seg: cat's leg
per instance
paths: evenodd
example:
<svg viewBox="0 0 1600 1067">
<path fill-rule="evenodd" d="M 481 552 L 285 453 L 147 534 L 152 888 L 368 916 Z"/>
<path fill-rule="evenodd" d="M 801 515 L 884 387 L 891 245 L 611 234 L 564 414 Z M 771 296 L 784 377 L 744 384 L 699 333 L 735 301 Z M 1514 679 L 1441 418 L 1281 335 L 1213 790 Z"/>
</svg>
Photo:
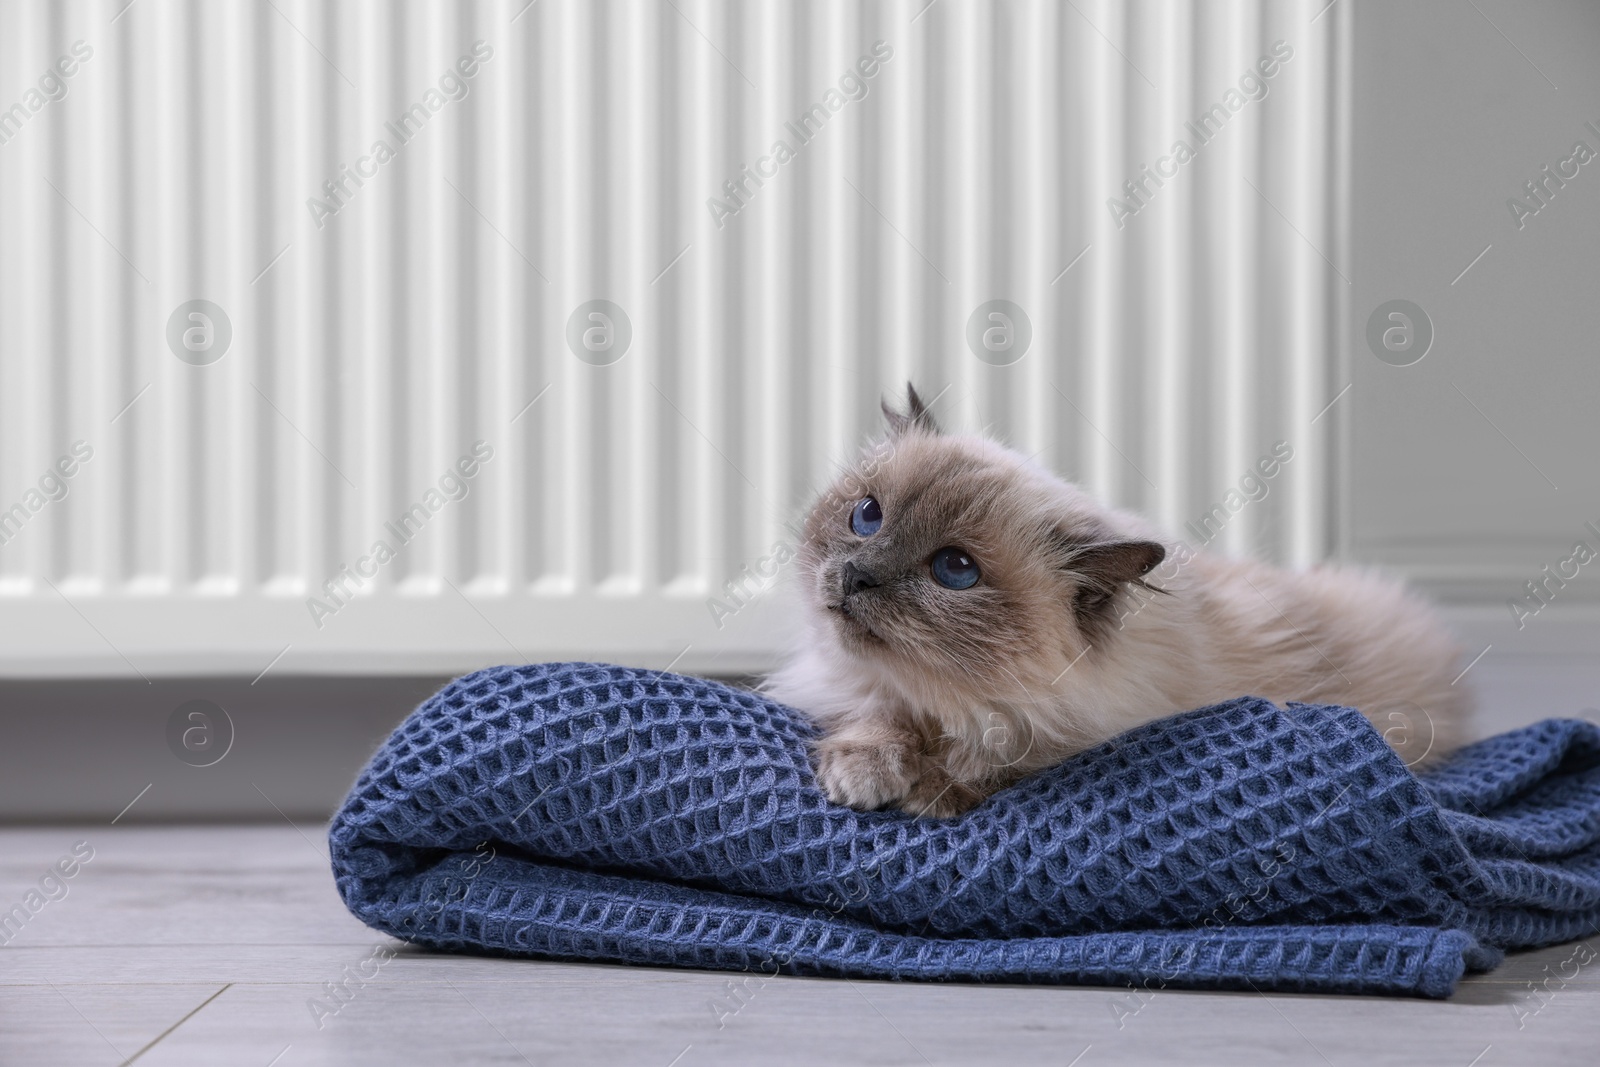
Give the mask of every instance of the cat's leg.
<svg viewBox="0 0 1600 1067">
<path fill-rule="evenodd" d="M 984 783 L 962 780 L 952 774 L 944 759 L 937 755 L 924 755 L 920 774 L 914 787 L 898 806 L 909 814 L 923 817 L 944 818 L 959 815 L 980 803 L 992 790 L 986 788 Z"/>
<path fill-rule="evenodd" d="M 947 733 L 931 722 L 925 722 L 920 773 L 913 789 L 898 806 L 908 813 L 922 817 L 945 818 L 960 815 L 980 803 L 989 796 L 1023 777 L 1029 768 L 1024 765 L 1031 744 L 1020 752 L 992 747 L 1011 736 L 1011 731 L 985 733 L 982 742 L 975 743 Z"/>
<path fill-rule="evenodd" d="M 817 782 L 831 801 L 860 810 L 875 810 L 901 801 L 911 793 L 921 767 L 921 739 L 906 720 L 889 712 L 865 712 L 841 723 L 816 745 Z"/>
</svg>

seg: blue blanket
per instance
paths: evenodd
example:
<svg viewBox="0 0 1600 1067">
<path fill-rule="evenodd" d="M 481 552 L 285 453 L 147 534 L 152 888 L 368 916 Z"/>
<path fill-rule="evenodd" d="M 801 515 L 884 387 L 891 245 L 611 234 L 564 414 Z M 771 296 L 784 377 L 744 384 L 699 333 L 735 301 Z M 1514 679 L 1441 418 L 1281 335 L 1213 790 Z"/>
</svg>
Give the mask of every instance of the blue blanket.
<svg viewBox="0 0 1600 1067">
<path fill-rule="evenodd" d="M 802 715 L 750 693 L 684 676 L 589 663 L 489 668 L 454 681 L 412 713 L 376 753 L 331 824 L 332 865 L 350 911 L 374 928 L 432 948 L 506 955 L 853 977 L 1448 995 L 1463 972 L 1495 966 L 1504 950 L 1562 942 L 1600 930 L 1600 730 L 1585 721 L 1551 720 L 1477 743 L 1419 778 L 1355 710 L 1244 698 L 1148 724 L 1013 786 L 957 819 L 932 820 L 832 806 L 817 789 L 807 752 L 814 730 Z"/>
</svg>

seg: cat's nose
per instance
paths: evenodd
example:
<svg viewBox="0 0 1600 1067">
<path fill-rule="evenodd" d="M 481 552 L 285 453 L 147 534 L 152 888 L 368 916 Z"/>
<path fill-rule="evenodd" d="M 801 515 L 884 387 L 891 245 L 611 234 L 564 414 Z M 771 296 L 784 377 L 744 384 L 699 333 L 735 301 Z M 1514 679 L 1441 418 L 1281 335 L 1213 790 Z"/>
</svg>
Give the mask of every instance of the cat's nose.
<svg viewBox="0 0 1600 1067">
<path fill-rule="evenodd" d="M 881 584 L 873 574 L 856 566 L 848 561 L 842 569 L 843 595 L 847 597 L 863 589 L 875 587 Z"/>
</svg>

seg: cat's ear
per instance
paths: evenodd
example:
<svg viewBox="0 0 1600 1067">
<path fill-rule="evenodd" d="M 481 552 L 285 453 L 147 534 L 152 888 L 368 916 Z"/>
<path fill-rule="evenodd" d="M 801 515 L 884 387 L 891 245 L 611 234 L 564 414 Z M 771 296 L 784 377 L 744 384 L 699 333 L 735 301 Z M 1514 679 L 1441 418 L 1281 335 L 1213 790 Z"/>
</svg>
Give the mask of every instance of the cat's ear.
<svg viewBox="0 0 1600 1067">
<path fill-rule="evenodd" d="M 913 430 L 938 435 L 941 431 L 928 407 L 924 403 L 912 384 L 907 382 L 907 411 L 903 413 L 891 407 L 887 399 L 881 401 L 881 407 L 887 421 L 891 437 L 896 437 Z"/>
<path fill-rule="evenodd" d="M 1156 568 L 1166 557 L 1166 548 L 1161 543 L 1147 540 L 1111 540 L 1078 545 L 1069 550 L 1068 565 L 1070 569 L 1116 584 L 1138 580 Z"/>
<path fill-rule="evenodd" d="M 1107 541 L 1067 543 L 1063 545 L 1063 568 L 1079 578 L 1080 590 L 1077 608 L 1080 612 L 1093 612 L 1104 608 L 1125 584 L 1131 583 L 1154 590 L 1142 580 L 1166 558 L 1166 548 L 1158 542 L 1146 540 L 1107 540 Z"/>
</svg>

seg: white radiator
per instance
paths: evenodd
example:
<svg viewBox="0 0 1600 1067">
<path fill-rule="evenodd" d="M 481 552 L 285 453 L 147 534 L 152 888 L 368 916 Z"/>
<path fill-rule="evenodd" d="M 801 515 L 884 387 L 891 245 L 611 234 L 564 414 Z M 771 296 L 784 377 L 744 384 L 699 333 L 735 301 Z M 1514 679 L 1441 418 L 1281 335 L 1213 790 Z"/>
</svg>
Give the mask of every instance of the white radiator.
<svg viewBox="0 0 1600 1067">
<path fill-rule="evenodd" d="M 1344 236 L 1349 4 L 1299 3 L 723 3 L 258 3 L 29 1 L 0 8 L 0 318 L 0 671 L 9 675 L 453 671 L 497 661 L 578 656 L 715 672 L 766 666 L 789 621 L 787 546 L 804 500 L 877 424 L 878 395 L 913 378 L 947 424 L 995 432 L 1115 501 L 1150 511 L 1181 536 L 1197 520 L 1218 545 L 1306 563 L 1332 550 L 1340 364 L 1347 286 Z M 1281 440 L 1292 454 L 1271 479 L 1246 476 Z"/>
</svg>

